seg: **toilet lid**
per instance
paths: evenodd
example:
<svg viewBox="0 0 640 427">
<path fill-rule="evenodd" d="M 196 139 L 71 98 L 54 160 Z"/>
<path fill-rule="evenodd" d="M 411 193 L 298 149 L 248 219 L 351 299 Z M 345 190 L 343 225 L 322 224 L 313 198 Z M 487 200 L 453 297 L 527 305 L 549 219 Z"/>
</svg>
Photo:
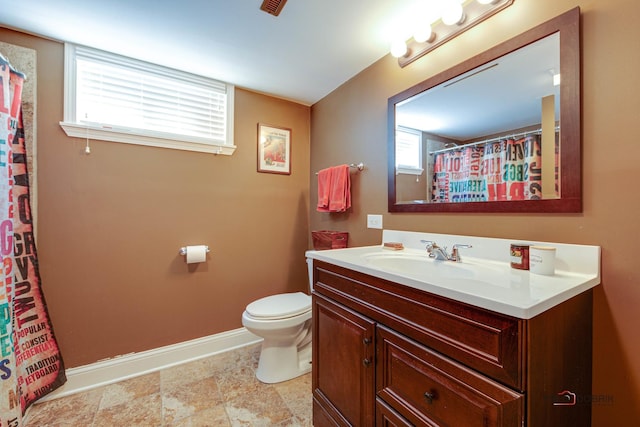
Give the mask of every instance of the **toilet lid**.
<svg viewBox="0 0 640 427">
<path fill-rule="evenodd" d="M 301 292 L 289 293 L 274 295 L 262 298 L 251 303 L 246 308 L 247 313 L 254 318 L 271 319 L 279 319 L 291 317 L 304 313 L 311 310 L 311 297 Z"/>
</svg>

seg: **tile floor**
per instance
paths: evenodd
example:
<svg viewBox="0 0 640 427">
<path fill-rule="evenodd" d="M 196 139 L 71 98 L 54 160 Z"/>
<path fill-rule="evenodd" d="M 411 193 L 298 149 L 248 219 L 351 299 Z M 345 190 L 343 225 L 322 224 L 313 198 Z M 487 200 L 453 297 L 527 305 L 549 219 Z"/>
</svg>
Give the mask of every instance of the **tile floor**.
<svg viewBox="0 0 640 427">
<path fill-rule="evenodd" d="M 120 426 L 161 427 L 287 426 L 312 426 L 311 376 L 308 374 L 286 382 L 268 385 L 259 382 L 255 377 L 260 348 L 259 343 L 203 359 L 55 400 L 35 404 L 29 411 L 25 427 L 85 427 Z"/>
</svg>

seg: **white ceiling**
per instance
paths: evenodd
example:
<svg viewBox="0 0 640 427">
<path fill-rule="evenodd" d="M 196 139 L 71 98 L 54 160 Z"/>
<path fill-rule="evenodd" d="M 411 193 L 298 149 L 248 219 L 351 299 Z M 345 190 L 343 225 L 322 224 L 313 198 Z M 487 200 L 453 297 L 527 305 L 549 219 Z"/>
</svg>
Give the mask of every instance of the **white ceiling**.
<svg viewBox="0 0 640 427">
<path fill-rule="evenodd" d="M 407 21 L 414 15 L 413 8 L 430 0 L 288 0 L 281 14 L 276 17 L 259 10 L 262 0 L 21 0 L 10 6 L 0 5 L 0 25 L 56 39 L 85 45 L 210 77 L 250 89 L 309 105 L 318 101 L 362 70 L 386 55 L 394 32 L 407 31 Z"/>
<path fill-rule="evenodd" d="M 553 85 L 553 75 L 560 72 L 559 34 L 555 33 L 461 75 L 419 94 L 396 107 L 396 121 L 397 125 L 420 130 L 447 138 L 464 142 L 475 138 L 538 125 L 541 121 L 541 99 L 554 94 L 556 120 L 560 120 L 560 86 Z"/>
</svg>

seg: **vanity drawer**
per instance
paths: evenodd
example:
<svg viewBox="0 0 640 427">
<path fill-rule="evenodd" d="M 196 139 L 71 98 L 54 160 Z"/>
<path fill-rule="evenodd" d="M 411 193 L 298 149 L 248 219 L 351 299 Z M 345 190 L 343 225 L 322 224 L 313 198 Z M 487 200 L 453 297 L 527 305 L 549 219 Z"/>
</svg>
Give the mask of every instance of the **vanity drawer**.
<svg viewBox="0 0 640 427">
<path fill-rule="evenodd" d="M 359 312 L 426 346 L 431 348 L 504 384 L 522 392 L 525 388 L 524 363 L 524 321 L 519 319 L 435 295 L 430 293 L 320 261 L 315 260 L 314 290 Z"/>
<path fill-rule="evenodd" d="M 413 424 L 412 424 L 401 416 L 380 398 L 376 398 L 376 427 L 413 427 Z"/>
<path fill-rule="evenodd" d="M 377 396 L 414 425 L 482 427 L 517 426 L 522 425 L 524 410 L 524 396 L 467 368 L 433 351 L 382 326 L 378 326 L 376 338 L 377 354 L 376 389 Z"/>
</svg>

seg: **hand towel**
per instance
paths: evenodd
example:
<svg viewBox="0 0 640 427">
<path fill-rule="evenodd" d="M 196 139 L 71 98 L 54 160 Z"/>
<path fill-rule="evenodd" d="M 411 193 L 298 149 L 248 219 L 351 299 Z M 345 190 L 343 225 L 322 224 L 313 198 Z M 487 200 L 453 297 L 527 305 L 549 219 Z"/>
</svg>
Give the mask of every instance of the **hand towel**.
<svg viewBox="0 0 640 427">
<path fill-rule="evenodd" d="M 334 212 L 344 212 L 351 206 L 350 187 L 350 172 L 349 167 L 347 164 L 334 167 L 332 176 L 330 197 L 329 204 L 329 211 Z"/>
<path fill-rule="evenodd" d="M 318 203 L 317 210 L 321 212 L 343 212 L 351 207 L 350 180 L 350 173 L 349 166 L 346 164 L 325 169 L 319 172 L 318 177 Z"/>
<path fill-rule="evenodd" d="M 328 211 L 332 174 L 333 176 L 333 168 L 326 168 L 318 172 L 318 195 L 317 210 L 325 212 Z"/>
</svg>

